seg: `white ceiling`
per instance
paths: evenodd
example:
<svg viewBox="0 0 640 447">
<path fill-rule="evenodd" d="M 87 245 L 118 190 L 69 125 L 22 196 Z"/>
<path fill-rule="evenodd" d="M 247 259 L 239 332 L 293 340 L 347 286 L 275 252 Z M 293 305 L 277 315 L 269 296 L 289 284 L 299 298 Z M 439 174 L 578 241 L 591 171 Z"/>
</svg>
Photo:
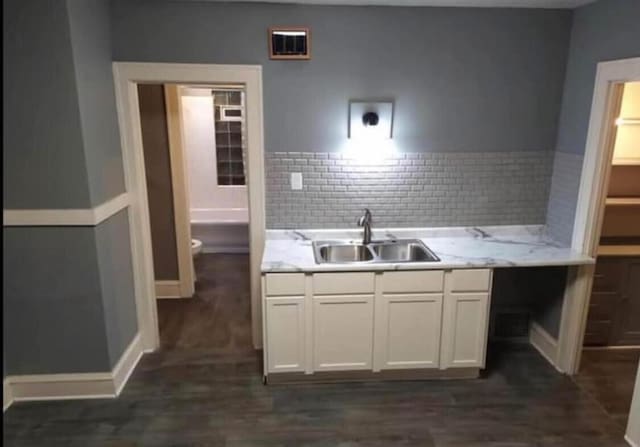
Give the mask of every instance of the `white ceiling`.
<svg viewBox="0 0 640 447">
<path fill-rule="evenodd" d="M 249 1 L 269 3 L 285 3 L 327 5 L 369 5 L 392 6 L 429 6 L 452 7 L 469 7 L 490 8 L 494 7 L 521 8 L 541 8 L 564 9 L 571 9 L 596 1 L 594 0 L 249 0 Z M 248 1 L 246 0 L 207 0 L 210 1 L 224 1 L 229 2 Z M 193 0 L 182 0 L 185 1 L 195 1 Z"/>
</svg>

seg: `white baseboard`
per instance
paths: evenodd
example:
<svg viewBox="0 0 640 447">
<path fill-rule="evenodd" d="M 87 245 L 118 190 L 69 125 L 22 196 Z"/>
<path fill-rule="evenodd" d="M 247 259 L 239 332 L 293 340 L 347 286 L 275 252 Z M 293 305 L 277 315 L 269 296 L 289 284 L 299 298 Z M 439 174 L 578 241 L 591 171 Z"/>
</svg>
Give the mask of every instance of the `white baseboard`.
<svg viewBox="0 0 640 447">
<path fill-rule="evenodd" d="M 203 246 L 202 253 L 211 254 L 249 254 L 249 247 L 245 246 Z"/>
<path fill-rule="evenodd" d="M 627 443 L 632 447 L 640 447 L 637 443 L 630 439 L 631 438 L 627 435 L 625 435 L 624 438 Z"/>
<path fill-rule="evenodd" d="M 141 334 L 139 332 L 134 338 L 123 354 L 111 373 L 116 397 L 120 394 L 141 358 L 144 353 Z"/>
<path fill-rule="evenodd" d="M 558 344 L 557 340 L 553 337 L 541 326 L 535 322 L 531 322 L 529 332 L 529 343 L 551 364 L 559 371 L 562 372 L 557 366 Z"/>
<path fill-rule="evenodd" d="M 6 377 L 3 381 L 3 412 L 7 410 L 9 408 L 13 401 L 13 397 L 11 391 L 11 387 Z"/>
<path fill-rule="evenodd" d="M 114 368 L 111 372 L 95 373 L 83 373 L 36 375 L 8 376 L 4 382 L 4 411 L 13 403 L 11 402 L 105 398 L 117 398 L 137 364 L 143 354 L 141 334 L 137 334 L 127 348 Z"/>
<path fill-rule="evenodd" d="M 178 280 L 160 280 L 155 282 L 156 299 L 177 299 L 181 298 L 180 283 Z"/>
<path fill-rule="evenodd" d="M 622 350 L 620 351 L 629 350 L 636 350 L 640 349 L 640 345 L 628 345 L 626 346 L 585 346 L 583 347 L 583 351 L 611 351 Z"/>
</svg>

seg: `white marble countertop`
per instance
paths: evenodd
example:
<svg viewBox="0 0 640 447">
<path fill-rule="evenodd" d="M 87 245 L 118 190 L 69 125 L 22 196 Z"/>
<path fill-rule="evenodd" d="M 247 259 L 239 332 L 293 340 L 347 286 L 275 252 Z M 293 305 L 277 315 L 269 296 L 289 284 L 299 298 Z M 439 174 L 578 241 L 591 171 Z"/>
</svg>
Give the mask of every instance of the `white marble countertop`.
<svg viewBox="0 0 640 447">
<path fill-rule="evenodd" d="M 319 264 L 315 262 L 312 245 L 312 240 L 332 240 L 359 241 L 362 237 L 362 230 L 267 230 L 265 248 L 261 266 L 262 272 L 308 272 L 353 271 L 415 270 L 455 268 L 556 266 L 590 264 L 594 263 L 594 258 L 578 253 L 544 235 L 544 226 L 531 226 L 454 227 L 448 228 L 381 229 L 373 229 L 373 240 L 409 238 L 419 239 L 440 258 L 439 262 L 381 263 L 327 263 Z"/>
</svg>

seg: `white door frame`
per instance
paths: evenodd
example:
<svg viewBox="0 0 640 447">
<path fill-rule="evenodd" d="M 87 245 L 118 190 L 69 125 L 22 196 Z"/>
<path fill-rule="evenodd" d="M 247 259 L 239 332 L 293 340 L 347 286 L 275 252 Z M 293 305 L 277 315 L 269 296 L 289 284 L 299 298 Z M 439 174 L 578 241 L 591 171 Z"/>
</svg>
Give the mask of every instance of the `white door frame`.
<svg viewBox="0 0 640 447">
<path fill-rule="evenodd" d="M 604 212 L 605 198 L 613 155 L 613 147 L 612 140 L 615 135 L 615 123 L 611 120 L 619 97 L 616 93 L 619 85 L 626 82 L 640 81 L 640 57 L 598 63 L 584 158 L 571 246 L 574 250 L 592 257 L 596 257 Z M 569 374 L 576 374 L 579 369 L 592 285 L 594 264 L 569 268 L 559 336 L 558 368 Z"/>
<path fill-rule="evenodd" d="M 163 296 L 157 290 L 162 288 L 161 281 L 156 281 L 156 298 L 192 298 L 195 292 L 195 277 L 191 243 L 190 207 L 186 158 L 183 141 L 183 117 L 179 87 L 174 84 L 165 84 L 164 91 L 170 159 L 171 182 L 173 195 L 174 213 L 174 221 L 178 270 L 178 281 L 162 281 L 174 286 L 174 290 Z"/>
<path fill-rule="evenodd" d="M 248 65 L 217 65 L 157 63 L 113 62 L 113 69 L 119 125 L 120 129 L 126 191 L 130 194 L 129 222 L 138 323 L 145 352 L 159 348 L 159 338 L 148 203 L 137 90 L 137 83 L 217 84 L 222 83 L 242 84 L 246 87 L 247 137 L 248 156 L 247 165 L 247 184 L 249 203 L 250 258 L 251 304 L 253 345 L 258 350 L 262 345 L 261 312 L 260 265 L 264 248 L 265 228 L 265 208 L 262 87 L 262 66 Z"/>
</svg>

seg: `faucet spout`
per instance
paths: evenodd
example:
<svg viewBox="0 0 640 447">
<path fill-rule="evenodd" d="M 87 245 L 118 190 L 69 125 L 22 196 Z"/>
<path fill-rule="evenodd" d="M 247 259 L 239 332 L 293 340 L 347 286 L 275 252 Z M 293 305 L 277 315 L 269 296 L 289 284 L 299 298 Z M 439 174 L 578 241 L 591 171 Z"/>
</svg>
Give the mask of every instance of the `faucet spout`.
<svg viewBox="0 0 640 447">
<path fill-rule="evenodd" d="M 365 208 L 364 213 L 357 221 L 358 226 L 363 227 L 363 244 L 366 245 L 371 243 L 371 222 L 372 218 L 371 213 L 369 209 Z"/>
</svg>

